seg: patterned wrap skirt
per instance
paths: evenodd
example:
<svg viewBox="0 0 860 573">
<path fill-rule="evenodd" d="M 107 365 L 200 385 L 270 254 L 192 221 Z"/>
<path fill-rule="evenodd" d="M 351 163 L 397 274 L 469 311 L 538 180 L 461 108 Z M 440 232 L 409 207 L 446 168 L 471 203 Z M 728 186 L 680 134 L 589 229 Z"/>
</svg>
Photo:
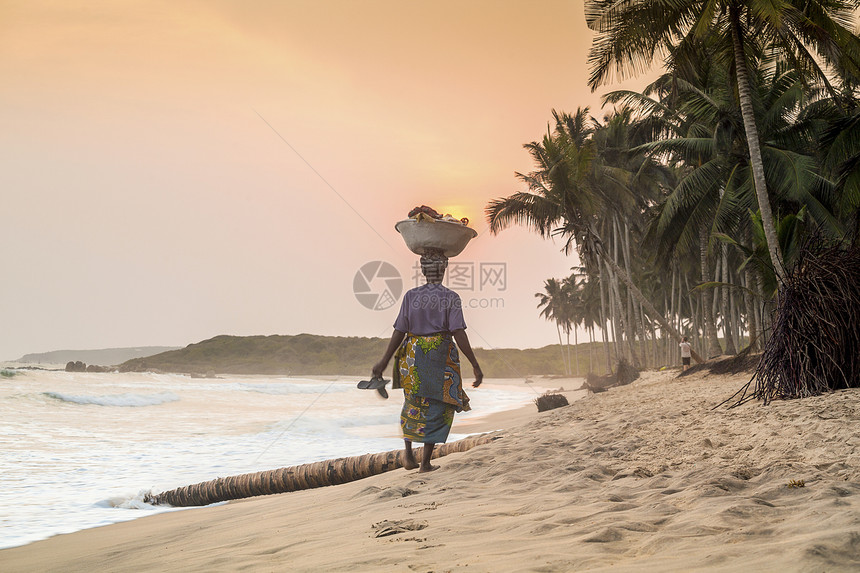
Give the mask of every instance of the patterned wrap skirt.
<svg viewBox="0 0 860 573">
<path fill-rule="evenodd" d="M 442 443 L 446 441 L 452 425 L 455 412 L 470 410 L 469 399 L 462 387 L 458 351 L 450 332 L 423 336 L 407 334 L 396 355 L 393 387 L 402 387 L 404 391 L 404 403 L 400 420 L 404 438 L 413 442 L 428 443 Z"/>
</svg>

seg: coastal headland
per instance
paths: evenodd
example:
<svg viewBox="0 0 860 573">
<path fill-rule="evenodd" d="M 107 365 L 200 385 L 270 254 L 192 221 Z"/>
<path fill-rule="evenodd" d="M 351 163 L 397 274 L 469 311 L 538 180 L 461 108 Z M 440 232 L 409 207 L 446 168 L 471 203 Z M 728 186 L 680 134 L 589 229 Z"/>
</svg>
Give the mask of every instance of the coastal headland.
<svg viewBox="0 0 860 573">
<path fill-rule="evenodd" d="M 749 374 L 717 375 L 702 371 L 679 377 L 677 371 L 647 372 L 632 384 L 576 400 L 571 405 L 526 417 L 519 411 L 513 426 L 494 419 L 503 439 L 437 460 L 441 470 L 426 475 L 400 470 L 338 486 L 244 500 L 205 508 L 168 513 L 57 537 L 0 552 L 4 571 L 321 571 L 816 571 L 854 571 L 860 566 L 860 458 L 858 390 L 845 390 L 814 398 L 714 408 L 749 380 Z"/>
<path fill-rule="evenodd" d="M 138 371 L 154 371 L 193 374 L 258 374 L 304 376 L 323 375 L 369 375 L 372 367 L 383 353 L 388 342 L 388 338 L 347 337 L 300 334 L 296 335 L 241 336 L 221 335 L 185 347 L 126 361 L 117 367 L 121 372 Z M 529 376 L 558 374 L 565 371 L 564 359 L 557 344 L 533 349 L 495 348 L 491 349 L 475 348 L 475 354 L 488 378 L 522 378 Z M 579 362 L 579 372 L 586 372 L 590 367 L 599 372 L 605 361 L 602 344 L 579 344 L 573 353 L 575 361 Z M 465 374 L 470 376 L 471 372 L 467 365 Z"/>
</svg>

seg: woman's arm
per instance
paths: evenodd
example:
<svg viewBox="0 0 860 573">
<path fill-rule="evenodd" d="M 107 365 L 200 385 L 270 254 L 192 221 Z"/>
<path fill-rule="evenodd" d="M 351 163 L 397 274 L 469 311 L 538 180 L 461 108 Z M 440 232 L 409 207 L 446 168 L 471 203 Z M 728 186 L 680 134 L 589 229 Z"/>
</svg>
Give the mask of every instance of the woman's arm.
<svg viewBox="0 0 860 573">
<path fill-rule="evenodd" d="M 473 368 L 475 379 L 472 386 L 477 388 L 482 382 L 483 378 L 483 374 L 472 349 L 467 335 L 464 329 L 460 329 L 453 332 L 453 336 L 456 343 L 462 353 L 469 361 Z"/>
<path fill-rule="evenodd" d="M 382 358 L 372 369 L 372 375 L 375 376 L 381 377 L 383 372 L 405 337 L 405 333 L 395 329 L 392 334 L 389 344 Z"/>
</svg>

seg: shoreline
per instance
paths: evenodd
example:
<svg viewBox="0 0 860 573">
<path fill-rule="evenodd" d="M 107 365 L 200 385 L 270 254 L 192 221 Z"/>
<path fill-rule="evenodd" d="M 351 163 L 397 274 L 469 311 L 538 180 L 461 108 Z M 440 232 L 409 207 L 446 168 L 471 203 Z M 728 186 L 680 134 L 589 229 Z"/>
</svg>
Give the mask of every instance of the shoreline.
<svg viewBox="0 0 860 573">
<path fill-rule="evenodd" d="M 389 400 L 382 400 L 375 391 L 355 390 L 355 381 L 342 376 L 305 378 L 262 376 L 198 382 L 181 376 L 59 372 L 21 373 L 4 386 L 4 415 L 9 416 L 11 435 L 31 435 L 35 441 L 30 456 L 17 456 L 15 449 L 4 452 L 3 460 L 10 463 L 3 499 L 9 505 L 0 532 L 0 549 L 18 547 L 34 542 L 111 523 L 134 520 L 170 509 L 145 507 L 142 495 L 146 490 L 163 491 L 211 479 L 403 448 L 398 419 L 403 393 L 394 392 Z M 489 380 L 478 392 L 472 392 L 474 411 L 455 417 L 466 426 L 454 429 L 449 442 L 483 431 L 482 424 L 489 423 L 494 430 L 504 426 L 504 413 L 528 402 L 534 391 L 513 380 Z M 92 436 L 87 440 L 62 439 L 39 442 L 36 437 L 52 435 L 54 424 Z M 53 458 L 37 469 L 26 462 L 44 451 Z M 14 409 L 15 395 L 30 396 L 21 407 L 32 406 L 31 411 Z M 175 454 L 178 449 L 196 448 L 193 460 Z M 93 436 L 106 441 L 104 450 L 93 449 Z M 169 446 L 160 454 L 150 445 L 154 442 Z M 135 419 L 140 428 L 127 426 L 126 419 Z M 298 428 L 293 434 L 283 435 L 294 425 Z M 99 417 L 89 422 L 85 419 L 91 414 Z M 250 461 L 256 455 L 263 459 Z"/>
<path fill-rule="evenodd" d="M 426 475 L 400 470 L 337 486 L 248 499 L 187 511 L 171 512 L 79 532 L 0 551 L 6 571 L 233 571 L 237 570 L 352 571 L 570 571 L 806 570 L 847 571 L 860 567 L 860 536 L 856 533 L 860 511 L 860 444 L 853 428 L 860 419 L 859 390 L 847 390 L 814 398 L 713 410 L 748 380 L 748 375 L 720 376 L 699 373 L 678 378 L 676 372 L 647 372 L 633 384 L 586 397 L 500 432 L 503 439 L 434 461 L 441 469 Z"/>
</svg>

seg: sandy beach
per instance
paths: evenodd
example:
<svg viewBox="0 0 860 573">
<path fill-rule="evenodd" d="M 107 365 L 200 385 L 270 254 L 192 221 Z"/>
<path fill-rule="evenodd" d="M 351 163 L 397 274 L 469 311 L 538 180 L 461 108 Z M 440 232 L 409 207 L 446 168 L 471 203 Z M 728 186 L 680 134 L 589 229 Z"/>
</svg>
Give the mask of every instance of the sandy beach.
<svg viewBox="0 0 860 573">
<path fill-rule="evenodd" d="M 492 419 L 486 427 L 503 427 L 499 441 L 436 460 L 441 469 L 426 475 L 400 470 L 340 486 L 243 500 L 212 507 L 163 514 L 53 538 L 0 552 L 0 568 L 4 571 L 566 571 L 854 571 L 860 567 L 860 453 L 858 390 L 802 400 L 711 409 L 747 382 L 749 375 L 719 376 L 702 373 L 681 377 L 675 372 L 647 372 L 633 384 L 576 400 L 570 406 L 543 413 L 514 411 L 507 420 Z"/>
</svg>

